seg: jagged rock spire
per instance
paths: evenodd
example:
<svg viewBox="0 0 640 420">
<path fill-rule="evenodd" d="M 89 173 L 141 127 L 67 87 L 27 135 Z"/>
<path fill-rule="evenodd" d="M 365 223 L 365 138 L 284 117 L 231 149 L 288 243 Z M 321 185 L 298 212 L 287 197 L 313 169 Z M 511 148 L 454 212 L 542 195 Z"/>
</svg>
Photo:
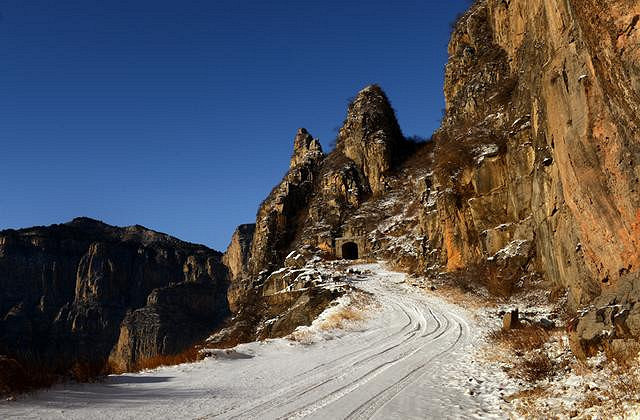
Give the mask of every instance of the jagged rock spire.
<svg viewBox="0 0 640 420">
<path fill-rule="evenodd" d="M 319 140 L 312 137 L 305 128 L 299 128 L 294 141 L 294 150 L 290 164 L 290 168 L 293 168 L 309 160 L 313 160 L 324 156 Z"/>
<path fill-rule="evenodd" d="M 340 130 L 336 148 L 357 164 L 367 179 L 373 193 L 376 194 L 384 191 L 384 175 L 391 169 L 395 153 L 404 138 L 396 119 L 395 114 L 383 90 L 378 85 L 369 85 L 360 91 L 354 100 L 349 106 L 347 117 L 343 126 Z"/>
</svg>

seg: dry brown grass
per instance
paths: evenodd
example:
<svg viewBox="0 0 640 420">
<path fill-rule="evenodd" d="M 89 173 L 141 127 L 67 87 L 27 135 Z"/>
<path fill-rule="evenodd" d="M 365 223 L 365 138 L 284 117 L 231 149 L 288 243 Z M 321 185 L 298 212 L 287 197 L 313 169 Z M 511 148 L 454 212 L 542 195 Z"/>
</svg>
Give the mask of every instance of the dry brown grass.
<svg viewBox="0 0 640 420">
<path fill-rule="evenodd" d="M 350 305 L 331 312 L 326 318 L 319 323 L 318 328 L 321 331 L 328 331 L 346 329 L 368 318 L 368 311 L 377 304 L 374 299 L 370 294 L 358 291 L 352 293 Z M 289 335 L 289 339 L 304 344 L 311 344 L 314 340 L 314 332 L 308 328 L 299 328 Z"/>
<path fill-rule="evenodd" d="M 434 134 L 433 139 L 435 146 L 435 159 L 434 172 L 439 180 L 446 180 L 458 171 L 465 168 L 473 166 L 474 162 L 473 157 L 472 148 L 460 138 L 455 138 L 449 133 L 444 131 L 440 131 Z"/>
<path fill-rule="evenodd" d="M 23 362 L 22 363 L 10 358 L 2 357 L 0 360 L 0 396 L 13 395 L 41 388 L 47 388 L 59 381 L 59 376 L 49 367 L 43 364 L 37 363 L 28 364 Z"/>
<path fill-rule="evenodd" d="M 512 366 L 507 372 L 511 377 L 525 379 L 531 383 L 535 383 L 552 375 L 565 367 L 564 362 L 553 362 L 544 350 L 544 345 L 552 339 L 554 334 L 560 334 L 560 332 L 551 333 L 545 329 L 531 325 L 520 328 L 509 330 L 500 330 L 490 333 L 489 338 L 494 344 L 494 349 L 487 353 L 490 359 L 507 362 Z"/>
<path fill-rule="evenodd" d="M 516 366 L 516 370 L 524 379 L 534 383 L 546 378 L 550 376 L 554 371 L 554 364 L 546 353 L 537 352 L 524 358 L 520 364 Z"/>
<path fill-rule="evenodd" d="M 618 366 L 614 367 L 611 377 L 611 383 L 609 387 L 603 391 L 604 396 L 616 407 L 622 410 L 626 403 L 640 404 L 640 364 L 637 359 L 633 363 L 629 363 L 625 366 Z"/>
<path fill-rule="evenodd" d="M 540 327 L 529 325 L 521 328 L 506 330 L 500 329 L 489 334 L 490 339 L 500 346 L 503 346 L 512 350 L 527 352 L 534 350 L 541 349 L 546 342 L 550 339 L 551 334 L 546 330 Z"/>
<path fill-rule="evenodd" d="M 585 393 L 583 398 L 580 402 L 579 407 L 582 411 L 594 407 L 599 407 L 602 403 L 601 397 L 598 397 L 594 391 L 590 391 Z"/>
<path fill-rule="evenodd" d="M 329 330 L 340 329 L 344 328 L 346 324 L 361 321 L 365 319 L 365 315 L 361 310 L 352 308 L 351 307 L 347 307 L 335 312 L 331 313 L 327 318 L 319 327 L 323 330 Z"/>
<path fill-rule="evenodd" d="M 45 389 L 62 382 L 70 380 L 81 383 L 94 382 L 98 381 L 106 375 L 114 373 L 134 372 L 164 366 L 168 366 L 197 361 L 201 359 L 199 352 L 201 345 L 195 345 L 180 353 L 172 355 L 159 355 L 141 360 L 130 370 L 124 370 L 115 366 L 107 361 L 103 362 L 97 361 L 92 362 L 80 360 L 68 365 L 47 363 L 33 356 L 25 357 L 23 361 L 0 356 L 0 396 L 7 395 L 15 395 L 40 389 Z"/>
<path fill-rule="evenodd" d="M 588 410 L 594 415 L 598 414 L 603 418 L 637 418 L 640 414 L 637 410 L 640 405 L 640 363 L 637 358 L 632 360 L 626 360 L 623 365 L 618 365 L 615 361 L 609 360 L 605 365 L 595 370 L 582 362 L 577 362 L 572 365 L 572 371 L 579 376 L 588 377 L 598 377 L 598 373 L 602 375 L 601 368 L 606 371 L 607 378 L 606 386 L 602 386 L 585 390 L 577 405 L 577 412 Z"/>
<path fill-rule="evenodd" d="M 29 356 L 19 360 L 0 356 L 0 395 L 14 395 L 50 387 L 65 380 L 72 380 L 78 382 L 93 382 L 107 373 L 106 364 L 98 362 L 76 361 L 71 366 L 43 361 L 36 357 Z"/>
<path fill-rule="evenodd" d="M 348 326 L 366 319 L 366 315 L 362 310 L 349 307 L 347 307 L 332 313 L 318 325 L 319 330 L 324 331 L 328 331 L 346 329 Z M 310 344 L 314 342 L 315 335 L 313 330 L 306 328 L 296 329 L 288 338 L 302 344 Z"/>
<path fill-rule="evenodd" d="M 534 382 L 548 378 L 552 375 L 562 375 L 549 382 L 537 382 L 536 387 L 528 391 L 521 391 L 504 399 L 514 401 L 516 412 L 526 418 L 564 418 L 577 416 L 581 418 L 638 418 L 640 403 L 640 362 L 637 357 L 624 358 L 621 365 L 615 361 L 626 355 L 612 353 L 606 354 L 610 359 L 598 362 L 584 362 L 569 358 L 560 357 L 558 361 L 553 361 L 547 356 L 546 348 L 542 342 L 546 332 L 532 331 L 522 333 L 514 340 L 517 334 L 495 333 L 494 338 L 500 343 L 510 345 L 524 345 L 533 348 L 531 351 L 522 353 L 520 357 L 504 358 L 514 367 L 507 372 L 511 376 Z M 568 372 L 583 378 L 575 385 L 565 383 L 561 372 Z M 575 396 L 575 402 L 548 404 L 549 399 L 563 399 L 568 393 Z M 562 337 L 561 331 L 547 333 L 551 341 Z"/>
<path fill-rule="evenodd" d="M 134 372 L 149 369 L 154 369 L 163 366 L 171 366 L 186 363 L 191 363 L 202 359 L 199 352 L 201 345 L 195 345 L 177 354 L 167 355 L 158 355 L 143 359 L 138 361 L 133 369 L 130 370 Z M 122 372 L 111 372 L 114 373 L 124 373 Z"/>
<path fill-rule="evenodd" d="M 291 333 L 288 337 L 291 340 L 297 342 L 301 344 L 309 344 L 313 343 L 314 339 L 314 333 L 306 327 L 302 329 L 298 329 Z"/>
<path fill-rule="evenodd" d="M 506 398 L 508 400 L 512 399 L 535 398 L 542 398 L 548 395 L 549 393 L 547 388 L 539 386 L 535 386 L 537 387 L 516 392 L 515 394 L 511 395 Z"/>
<path fill-rule="evenodd" d="M 537 406 L 537 402 L 548 397 L 550 393 L 547 387 L 537 386 L 533 388 L 519 391 L 504 398 L 508 402 L 516 400 L 518 401 L 516 411 L 522 416 L 529 418 L 542 419 L 547 417 Z"/>
<path fill-rule="evenodd" d="M 624 347 L 615 347 L 611 345 L 605 345 L 603 350 L 608 361 L 614 362 L 619 366 L 625 368 L 630 368 L 637 364 L 640 353 L 640 342 L 629 340 Z"/>
</svg>

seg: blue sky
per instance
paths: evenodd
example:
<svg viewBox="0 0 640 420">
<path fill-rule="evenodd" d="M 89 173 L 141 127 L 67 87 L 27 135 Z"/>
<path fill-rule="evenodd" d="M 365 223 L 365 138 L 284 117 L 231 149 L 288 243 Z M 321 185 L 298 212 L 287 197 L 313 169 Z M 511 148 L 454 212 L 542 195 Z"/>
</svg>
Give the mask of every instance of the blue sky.
<svg viewBox="0 0 640 420">
<path fill-rule="evenodd" d="M 380 83 L 392 102 L 405 135 L 429 136 L 437 126 L 443 105 L 442 85 L 450 21 L 467 6 L 468 1 L 386 0 L 352 1 L 136 0 L 4 0 L 0 6 L 0 229 L 60 223 L 78 216 L 93 217 L 115 225 L 139 224 L 224 251 L 236 224 L 253 222 L 258 205 L 287 170 L 296 128 L 305 126 L 327 149 L 345 115 L 348 99 L 368 83 Z"/>
</svg>

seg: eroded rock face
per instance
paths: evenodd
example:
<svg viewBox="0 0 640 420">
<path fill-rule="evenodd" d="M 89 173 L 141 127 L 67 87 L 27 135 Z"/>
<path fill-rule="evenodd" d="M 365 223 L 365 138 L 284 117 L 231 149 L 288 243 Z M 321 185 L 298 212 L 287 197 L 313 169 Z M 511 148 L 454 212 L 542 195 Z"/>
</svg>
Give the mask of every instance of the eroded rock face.
<svg viewBox="0 0 640 420">
<path fill-rule="evenodd" d="M 385 190 L 385 184 L 384 179 L 393 166 L 404 138 L 396 119 L 395 114 L 385 94 L 378 85 L 370 85 L 360 91 L 349 107 L 347 117 L 344 124 L 340 130 L 336 148 L 348 158 L 354 161 L 363 174 L 369 186 L 374 194 L 382 194 Z"/>
<path fill-rule="evenodd" d="M 228 268 L 231 282 L 227 293 L 230 311 L 235 312 L 239 310 L 238 302 L 251 286 L 252 281 L 249 274 L 249 264 L 251 253 L 251 247 L 256 226 L 255 224 L 246 224 L 238 226 L 232 237 L 231 241 L 223 257 L 223 262 Z"/>
<path fill-rule="evenodd" d="M 249 252 L 240 245 L 240 234 L 235 235 L 224 259 L 233 274 L 228 299 L 235 316 L 233 324 L 215 339 L 227 343 L 279 335 L 290 332 L 301 323 L 309 323 L 331 300 L 342 292 L 330 292 L 321 286 L 324 281 L 311 271 L 303 267 L 308 258 L 300 258 L 297 269 L 291 269 L 293 251 L 328 256 L 334 254 L 333 239 L 342 235 L 343 224 L 370 195 L 384 190 L 384 178 L 393 167 L 395 149 L 403 139 L 392 110 L 383 92 L 375 85 L 362 90 L 350 107 L 336 150 L 325 157 L 318 141 L 304 129 L 299 129 L 294 140 L 294 149 L 288 173 L 260 206 Z M 277 324 L 263 325 L 264 321 L 272 318 L 279 315 Z M 277 270 L 286 265 L 286 270 Z"/>
<path fill-rule="evenodd" d="M 230 243 L 223 257 L 223 262 L 229 269 L 231 277 L 234 278 L 242 277 L 247 271 L 250 255 L 251 245 L 256 227 L 256 224 L 244 224 L 237 227 L 233 235 Z"/>
<path fill-rule="evenodd" d="M 377 85 L 370 85 L 360 91 L 349 107 L 346 119 L 337 139 L 336 150 L 325 156 L 317 139 L 313 138 L 305 129 L 299 129 L 294 140 L 294 150 L 288 172 L 263 203 L 258 212 L 247 271 L 250 277 L 257 278 L 261 272 L 269 273 L 283 266 L 285 257 L 289 252 L 306 245 L 320 249 L 328 254 L 333 254 L 333 238 L 341 235 L 344 222 L 371 194 L 380 195 L 386 190 L 385 180 L 399 160 L 399 154 L 405 141 L 387 97 Z"/>
<path fill-rule="evenodd" d="M 186 243 L 166 235 L 138 226 L 122 228 L 110 226 L 92 219 L 80 218 L 66 224 L 0 232 L 0 352 L 19 358 L 25 354 L 62 368 L 76 361 L 103 364 L 111 353 L 114 364 L 128 367 L 138 358 L 178 352 L 206 336 L 229 313 L 226 299 L 227 271 L 221 261 L 221 254 L 203 246 Z M 132 341 L 127 343 L 123 334 Z M 121 349 L 132 348 L 130 353 Z"/>
<path fill-rule="evenodd" d="M 140 361 L 154 356 L 180 353 L 188 344 L 204 339 L 229 312 L 225 304 L 225 290 L 207 281 L 200 282 L 184 282 L 153 290 L 147 299 L 147 304 L 143 307 L 127 313 L 121 325 L 118 340 L 109 356 L 110 366 L 117 371 L 128 371 L 135 368 Z"/>
<path fill-rule="evenodd" d="M 450 270 L 457 270 L 483 262 L 514 241 L 532 241 L 534 252 L 530 254 L 536 270 L 542 272 L 555 288 L 569 288 L 571 308 L 578 308 L 615 285 L 621 276 L 638 270 L 639 242 L 638 219 L 640 207 L 638 189 L 639 153 L 638 120 L 638 65 L 629 57 L 638 55 L 637 48 L 630 47 L 627 40 L 636 36 L 633 22 L 640 6 L 628 1 L 570 1 L 566 2 L 485 0 L 476 3 L 456 25 L 450 44 L 445 86 L 447 114 L 437 137 L 432 207 L 425 212 L 422 224 L 432 246 L 442 248 L 439 261 Z"/>
<path fill-rule="evenodd" d="M 299 217 L 306 209 L 314 190 L 320 165 L 324 158 L 320 145 L 317 140 L 313 139 L 305 129 L 299 129 L 294 142 L 294 153 L 291 160 L 290 169 L 280 184 L 276 186 L 260 207 L 258 211 L 255 230 L 251 247 L 248 268 L 250 275 L 255 276 L 264 270 L 273 270 L 283 261 L 290 244 L 303 221 Z"/>
</svg>

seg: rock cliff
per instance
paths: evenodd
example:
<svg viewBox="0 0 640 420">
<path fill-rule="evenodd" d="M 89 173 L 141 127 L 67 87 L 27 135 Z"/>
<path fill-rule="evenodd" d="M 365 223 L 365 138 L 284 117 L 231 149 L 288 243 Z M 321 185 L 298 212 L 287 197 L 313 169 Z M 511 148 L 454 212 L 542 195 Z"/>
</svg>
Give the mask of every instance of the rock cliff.
<svg viewBox="0 0 640 420">
<path fill-rule="evenodd" d="M 255 224 L 245 224 L 237 227 L 233 235 L 230 243 L 223 257 L 223 263 L 228 267 L 230 278 L 234 280 L 231 284 L 228 291 L 228 299 L 230 310 L 235 313 L 240 309 L 237 304 L 238 300 L 251 283 L 251 280 L 248 275 L 248 267 L 252 242 L 256 226 Z"/>
<path fill-rule="evenodd" d="M 607 7 L 594 2 L 498 1 L 487 0 L 476 3 L 456 26 L 449 47 L 450 60 L 447 66 L 445 88 L 447 111 L 436 152 L 436 181 L 447 194 L 449 188 L 461 206 L 456 211 L 462 223 L 441 226 L 447 266 L 452 270 L 480 260 L 515 241 L 531 242 L 535 268 L 545 276 L 553 287 L 569 289 L 571 307 L 575 309 L 589 302 L 604 290 L 614 288 L 625 273 L 637 271 L 638 243 L 638 115 L 637 66 L 630 57 L 639 54 L 624 47 L 639 7 L 629 1 L 606 1 Z"/>
<path fill-rule="evenodd" d="M 248 271 L 253 277 L 265 270 L 274 270 L 284 259 L 286 250 L 293 237 L 303 221 L 299 216 L 305 208 L 314 189 L 318 169 L 325 156 L 318 141 L 312 138 L 305 128 L 298 129 L 294 142 L 294 153 L 291 159 L 290 169 L 280 184 L 275 187 L 259 208 L 249 256 Z"/>
<path fill-rule="evenodd" d="M 444 89 L 446 108 L 441 127 L 428 143 L 416 144 L 404 138 L 386 94 L 377 85 L 366 86 L 350 103 L 334 149 L 328 155 L 306 129 L 297 130 L 288 172 L 259 207 L 255 224 L 239 226 L 225 255 L 139 227 L 117 228 L 84 218 L 64 225 L 0 232 L 0 353 L 16 354 L 23 348 L 39 357 L 96 358 L 128 370 L 144 357 L 179 351 L 217 326 L 230 309 L 234 316 L 211 341 L 226 344 L 290 333 L 298 325 L 308 323 L 341 291 L 322 287 L 329 274 L 318 271 L 317 258 L 336 258 L 336 238 L 357 237 L 364 257 L 383 258 L 408 271 L 484 284 L 492 292 L 503 296 L 540 283 L 555 296 L 566 295 L 569 309 L 578 315 L 571 327 L 575 353 L 589 355 L 600 345 L 638 339 L 640 247 L 640 4 L 631 0 L 479 0 L 455 23 L 449 44 Z"/>
<path fill-rule="evenodd" d="M 304 129 L 299 129 L 295 137 L 289 171 L 261 205 L 258 211 L 254 232 L 250 235 L 243 234 L 240 227 L 225 254 L 225 260 L 230 264 L 233 281 L 230 290 L 230 299 L 237 310 L 236 300 L 244 293 L 255 293 L 254 287 L 272 272 L 285 265 L 285 258 L 290 252 L 309 246 L 325 257 L 333 254 L 334 238 L 343 234 L 345 222 L 363 202 L 372 196 L 381 196 L 386 190 L 386 180 L 390 175 L 405 142 L 388 99 L 379 86 L 371 85 L 361 90 L 351 103 L 337 140 L 336 149 L 328 155 L 324 154 L 319 142 Z M 250 248 L 240 246 L 241 237 L 251 241 Z"/>
<path fill-rule="evenodd" d="M 28 363 L 41 363 L 63 371 L 77 361 L 103 366 L 109 357 L 113 367 L 118 370 L 130 369 L 141 359 L 164 354 L 175 354 L 207 336 L 229 312 L 226 296 L 227 284 L 227 270 L 221 262 L 221 254 L 203 246 L 186 243 L 166 235 L 138 226 L 118 228 L 85 217 L 65 224 L 0 232 L 0 352 Z"/>
<path fill-rule="evenodd" d="M 545 0 L 479 0 L 456 22 L 448 48 L 449 58 L 445 72 L 446 111 L 441 126 L 428 144 L 414 145 L 404 139 L 385 94 L 376 85 L 364 88 L 350 105 L 334 151 L 325 157 L 316 152 L 308 159 L 293 159 L 290 172 L 261 208 L 252 247 L 251 273 L 270 272 L 284 265 L 286 253 L 311 246 L 316 255 L 335 255 L 335 238 L 348 234 L 366 236 L 372 257 L 383 257 L 410 271 L 439 275 L 446 273 L 483 283 L 493 292 L 505 296 L 543 280 L 544 287 L 557 296 L 567 292 L 568 307 L 575 312 L 591 304 L 636 304 L 629 294 L 639 274 L 640 238 L 640 137 L 640 65 L 639 4 L 628 0 L 550 2 Z M 295 150 L 304 149 L 309 139 L 296 141 Z M 637 336 L 629 326 L 621 336 Z M 273 283 L 285 288 L 286 276 Z"/>
</svg>

